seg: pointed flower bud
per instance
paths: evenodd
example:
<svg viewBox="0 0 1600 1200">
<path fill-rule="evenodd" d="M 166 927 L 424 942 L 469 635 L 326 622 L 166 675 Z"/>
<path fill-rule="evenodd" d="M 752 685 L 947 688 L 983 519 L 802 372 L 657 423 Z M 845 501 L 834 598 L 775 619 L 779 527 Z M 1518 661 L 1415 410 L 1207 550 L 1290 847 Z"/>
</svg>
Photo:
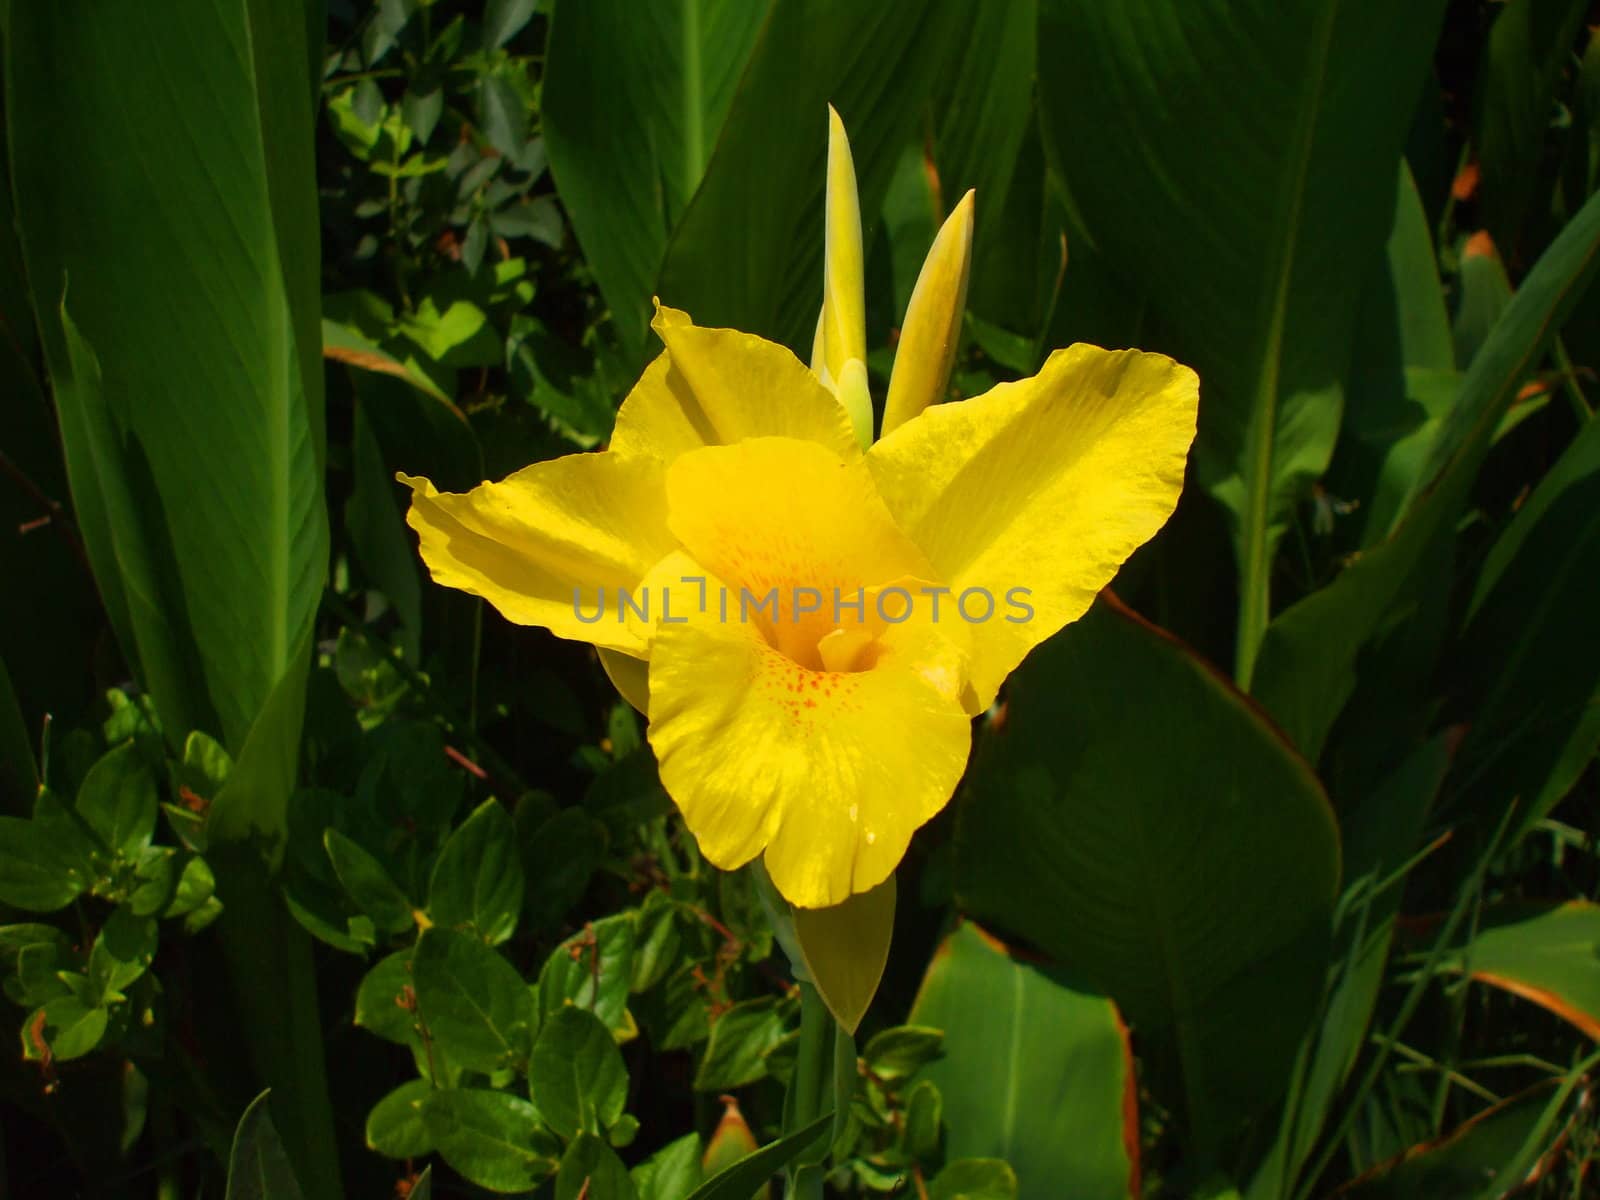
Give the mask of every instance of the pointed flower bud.
<svg viewBox="0 0 1600 1200">
<path fill-rule="evenodd" d="M 968 191 L 942 226 L 926 258 L 914 288 L 899 339 L 886 403 L 882 433 L 886 435 L 944 397 L 959 339 L 969 275 L 974 216 L 974 192 Z"/>
<path fill-rule="evenodd" d="M 829 105 L 830 128 L 826 194 L 824 300 L 821 324 L 824 370 L 817 372 L 835 391 L 850 416 L 863 448 L 872 442 L 872 411 L 866 376 L 866 355 L 863 238 L 856 178 L 848 138 L 838 113 Z"/>
</svg>

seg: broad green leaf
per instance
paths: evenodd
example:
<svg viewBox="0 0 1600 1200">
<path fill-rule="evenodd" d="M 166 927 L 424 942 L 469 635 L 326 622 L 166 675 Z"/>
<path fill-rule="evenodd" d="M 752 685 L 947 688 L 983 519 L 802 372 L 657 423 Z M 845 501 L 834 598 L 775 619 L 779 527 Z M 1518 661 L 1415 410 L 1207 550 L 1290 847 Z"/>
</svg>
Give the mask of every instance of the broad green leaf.
<svg viewBox="0 0 1600 1200">
<path fill-rule="evenodd" d="M 1195 456 L 1201 479 L 1231 516 L 1241 591 L 1236 676 L 1247 685 L 1270 613 L 1269 583 L 1276 548 L 1296 505 L 1326 468 L 1335 445 L 1360 285 L 1387 231 L 1393 177 L 1419 90 L 1430 70 L 1442 1 L 1346 0 L 1344 4 L 1239 6 L 1224 0 L 1150 0 L 1108 5 L 1096 0 L 1040 0 L 1040 103 L 1046 143 L 1094 243 L 1135 283 L 1169 333 L 1146 348 L 1166 350 L 1198 371 L 1206 389 Z"/>
<path fill-rule="evenodd" d="M 821 302 L 823 209 L 829 102 L 839 111 L 849 133 L 864 215 L 878 214 L 901 149 L 914 136 L 931 90 L 970 25 L 970 4 L 943 0 L 892 0 L 868 5 L 849 0 L 774 0 L 739 85 L 701 185 L 673 231 L 660 276 L 660 298 L 688 312 L 702 325 L 737 327 L 809 351 Z"/>
<path fill-rule="evenodd" d="M 428 912 L 435 925 L 469 930 L 493 946 L 504 942 L 514 932 L 522 906 L 524 878 L 516 844 L 512 818 L 498 800 L 490 799 L 478 807 L 448 838 L 433 868 L 429 889 Z"/>
<path fill-rule="evenodd" d="M 948 1163 L 934 1179 L 928 1189 L 929 1200 L 1011 1200 L 1023 1194 L 1020 1190 L 1018 1176 L 1012 1165 L 1003 1160 L 966 1158 Z M 1107 1193 L 1121 1196 L 1127 1193 Z"/>
<path fill-rule="evenodd" d="M 569 1005 L 546 1018 L 534 1047 L 528 1073 L 531 1094 L 546 1125 L 567 1140 L 581 1131 L 599 1133 L 619 1121 L 627 1096 L 628 1074 L 610 1031 L 592 1013 Z"/>
<path fill-rule="evenodd" d="M 561 1161 L 556 1180 L 555 1200 L 633 1200 L 637 1200 L 638 1194 L 628 1171 L 609 1145 L 592 1133 L 582 1132 L 571 1142 Z"/>
<path fill-rule="evenodd" d="M 888 956 L 893 933 L 896 890 L 893 874 L 871 891 L 854 895 L 842 904 L 822 909 L 793 909 L 792 916 L 796 939 L 812 982 L 839 1026 L 853 1037 L 878 988 Z"/>
<path fill-rule="evenodd" d="M 1529 1141 L 1534 1139 L 1534 1161 L 1545 1152 L 1570 1122 L 1570 1112 L 1562 1119 L 1568 1097 L 1563 1089 L 1541 1083 L 1477 1114 L 1441 1139 L 1413 1147 L 1401 1155 L 1374 1168 L 1338 1193 L 1342 1200 L 1411 1200 L 1415 1197 L 1461 1197 L 1465 1200 L 1498 1200 L 1519 1190 L 1530 1164 L 1514 1169 Z"/>
<path fill-rule="evenodd" d="M 1244 698 L 1186 648 L 1111 603 L 1104 603 L 1035 652 L 1011 680 L 1005 723 L 979 751 L 969 798 L 958 811 L 956 889 L 968 911 L 1034 943 L 1109 996 L 1152 1043 L 1167 1045 L 1177 1057 L 1199 1138 L 1276 1098 L 1321 988 L 1339 868 L 1338 832 L 1322 788 L 1308 767 Z"/>
<path fill-rule="evenodd" d="M 507 1093 L 482 1089 L 448 1089 L 432 1092 L 422 1108 L 426 1127 L 443 1159 L 467 1180 L 496 1192 L 516 1192 L 532 1189 L 556 1171 L 560 1147 L 540 1125 L 540 1113 L 530 1102 Z"/>
<path fill-rule="evenodd" d="M 489 1072 L 504 1068 L 527 1056 L 533 1014 L 531 993 L 513 968 L 504 958 L 475 938 L 441 929 L 431 929 L 423 934 L 412 957 L 412 975 L 420 1019 L 453 1062 L 469 1068 Z"/>
<path fill-rule="evenodd" d="M 43 828 L 34 821 L 0 816 L 0 903 L 30 912 L 53 912 L 70 904 L 91 882 L 82 871 L 63 866 L 55 860 L 54 849 Z"/>
<path fill-rule="evenodd" d="M 230 1157 L 225 1200 L 300 1200 L 302 1192 L 271 1117 L 270 1093 L 263 1092 L 246 1108 L 235 1133 Z"/>
<path fill-rule="evenodd" d="M 278 879 L 270 875 L 258 842 L 212 839 L 206 858 L 215 871 L 217 894 L 188 917 L 186 927 L 196 929 L 223 912 L 220 941 L 230 975 L 241 1048 L 256 1076 L 273 1087 L 275 1121 L 309 1200 L 337 1200 L 338 1151 L 334 1141 L 334 1120 L 327 1089 L 322 1038 L 307 1033 L 321 1028 L 312 944 L 286 909 Z M 255 759 L 255 738 L 251 738 L 227 787 L 249 786 L 252 779 L 293 768 L 293 762 L 265 765 Z"/>
<path fill-rule="evenodd" d="M 972 260 L 968 294 L 968 310 L 1013 331 L 1035 336 L 1045 314 L 1039 311 L 1037 289 L 1017 285 L 1042 269 L 1054 275 L 1057 264 L 1038 254 L 1037 211 L 1044 199 L 1043 182 L 1018 165 L 1023 142 L 1038 140 L 1033 118 L 1037 25 L 1037 0 L 1014 0 L 1004 4 L 975 4 L 956 68 L 935 86 L 933 155 L 943 212 L 935 214 L 940 221 L 969 188 L 976 191 L 974 243 L 982 249 Z M 1019 202 L 1035 209 L 1034 224 L 1015 220 L 1011 207 Z M 896 327 L 904 316 L 902 308 L 891 315 Z"/>
<path fill-rule="evenodd" d="M 733 1090 L 766 1077 L 770 1071 L 765 1057 L 786 1035 L 789 1023 L 785 1010 L 777 999 L 765 997 L 737 1003 L 719 1014 L 714 1021 L 694 1079 L 694 1090 L 708 1092 Z"/>
<path fill-rule="evenodd" d="M 832 1124 L 834 1115 L 830 1112 L 790 1134 L 754 1152 L 747 1157 L 719 1172 L 690 1193 L 686 1200 L 746 1200 L 813 1143 L 822 1132 Z"/>
<path fill-rule="evenodd" d="M 542 1021 L 570 1005 L 590 1011 L 616 1034 L 628 1029 L 627 1005 L 633 970 L 635 923 L 632 914 L 623 913 L 594 922 L 556 947 L 542 967 L 537 985 L 537 1002 Z"/>
<path fill-rule="evenodd" d="M 1331 725 L 1357 686 L 1359 657 L 1383 626 L 1404 612 L 1437 575 L 1438 544 L 1450 538 L 1494 432 L 1529 372 L 1592 277 L 1600 251 L 1600 198 L 1595 198 L 1570 222 L 1525 279 L 1463 380 L 1460 395 L 1429 447 L 1398 526 L 1387 540 L 1367 550 L 1330 584 L 1291 607 L 1274 621 L 1264 641 L 1253 693 L 1307 757 L 1318 759 Z"/>
<path fill-rule="evenodd" d="M 355 906 L 371 918 L 378 931 L 385 934 L 397 934 L 415 925 L 411 903 L 380 862 L 351 838 L 330 827 L 324 832 L 324 845 L 338 880 Z"/>
<path fill-rule="evenodd" d="M 118 635 L 157 702 L 170 738 L 205 727 L 236 751 L 309 635 L 328 556 L 320 470 L 321 374 L 316 312 L 319 262 L 304 15 L 297 6 L 190 0 L 151 10 L 92 11 L 89 5 L 17 6 L 11 14 L 5 77 L 18 226 L 57 398 L 74 498 L 94 515 L 83 526 L 101 586 L 122 591 L 128 610 Z"/>
<path fill-rule="evenodd" d="M 110 848 L 130 857 L 151 842 L 158 813 L 158 802 L 154 778 L 136 744 L 131 741 L 110 751 L 95 763 L 80 786 L 75 803 L 76 810 Z"/>
<path fill-rule="evenodd" d="M 1509 796 L 1519 800 L 1511 837 L 1529 829 L 1570 791 L 1600 746 L 1600 640 L 1594 636 L 1594 607 L 1588 583 L 1600 577 L 1600 422 L 1588 421 L 1492 546 L 1476 581 L 1458 658 L 1472 719 L 1458 759 L 1459 805 L 1481 812 L 1496 812 Z"/>
<path fill-rule="evenodd" d="M 700 1135 L 692 1132 L 668 1144 L 631 1170 L 634 1186 L 641 1200 L 685 1200 L 702 1180 Z"/>
<path fill-rule="evenodd" d="M 1480 171 L 1477 211 L 1503 252 L 1515 255 L 1524 225 L 1534 213 L 1543 182 L 1541 168 L 1547 130 L 1553 120 L 1557 86 L 1571 61 L 1577 33 L 1590 7 L 1582 0 L 1508 0 L 1496 13 L 1484 47 L 1473 98 L 1472 141 Z"/>
<path fill-rule="evenodd" d="M 701 181 L 749 54 L 768 12 L 771 0 L 693 0 L 640 7 L 629 0 L 589 0 L 557 6 L 551 20 L 541 116 L 553 176 L 578 238 L 626 345 L 643 348 L 655 280 L 673 228 Z"/>
<path fill-rule="evenodd" d="M 1600 1041 L 1600 971 L 1595 968 L 1600 955 L 1600 906 L 1584 900 L 1557 905 L 1505 905 L 1486 909 L 1473 936 L 1446 964 L 1449 969 L 1465 972 L 1477 981 L 1520 996 L 1565 1019 L 1590 1038 Z"/>
<path fill-rule="evenodd" d="M 371 1149 L 390 1158 L 420 1158 L 432 1152 L 434 1145 L 425 1120 L 424 1105 L 434 1089 L 429 1080 L 415 1079 L 402 1084 L 382 1098 L 369 1112 L 365 1127 L 366 1144 Z"/>
<path fill-rule="evenodd" d="M 913 1021 L 944 1031 L 945 1056 L 923 1068 L 922 1076 L 940 1089 L 948 1131 L 946 1154 L 953 1159 L 1002 1159 L 1017 1169 L 1010 1192 L 995 1192 L 994 1164 L 957 1170 L 940 1191 L 937 1180 L 932 1194 L 947 1196 L 1019 1195 L 1027 1200 L 1069 1195 L 1082 1200 L 1125 1200 L 1139 1169 L 1128 1150 L 1137 1146 L 1136 1095 L 1126 1032 L 1112 1003 L 1102 996 L 1073 986 L 1049 969 L 1020 961 L 974 925 L 965 922 L 936 949 L 912 1011 Z"/>
</svg>

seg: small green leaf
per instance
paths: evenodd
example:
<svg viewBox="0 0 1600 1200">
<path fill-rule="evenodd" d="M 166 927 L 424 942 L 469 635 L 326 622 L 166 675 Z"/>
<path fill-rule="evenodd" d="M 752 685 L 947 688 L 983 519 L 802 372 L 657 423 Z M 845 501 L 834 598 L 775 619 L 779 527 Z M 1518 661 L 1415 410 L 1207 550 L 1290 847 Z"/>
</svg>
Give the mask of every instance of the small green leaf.
<svg viewBox="0 0 1600 1200">
<path fill-rule="evenodd" d="M 196 854 L 180 860 L 183 864 L 175 891 L 162 916 L 172 918 L 190 915 L 212 900 L 215 890 L 215 878 L 209 864 Z"/>
<path fill-rule="evenodd" d="M 629 990 L 636 995 L 645 992 L 663 980 L 676 964 L 683 945 L 677 905 L 663 892 L 654 890 L 647 895 L 637 918 L 632 976 Z"/>
<path fill-rule="evenodd" d="M 210 800 L 220 791 L 233 767 L 233 759 L 216 740 L 204 732 L 196 730 L 190 733 L 184 743 L 182 761 L 177 772 L 180 786 L 188 789 L 203 799 Z"/>
<path fill-rule="evenodd" d="M 545 1022 L 534 1047 L 529 1070 L 529 1087 L 544 1121 L 562 1138 L 571 1138 L 581 1130 L 597 1134 L 617 1122 L 622 1115 L 628 1084 L 627 1071 L 610 1031 L 593 1014 L 570 1005 L 551 1015 Z"/>
<path fill-rule="evenodd" d="M 368 1114 L 365 1130 L 366 1143 L 372 1150 L 391 1158 L 409 1158 L 425 1156 L 433 1151 L 434 1144 L 424 1117 L 425 1103 L 434 1090 L 430 1081 L 415 1079 L 406 1082 L 383 1097 Z"/>
<path fill-rule="evenodd" d="M 34 822 L 12 817 L 0 817 L 0 903 L 30 912 L 51 912 L 69 905 L 89 884 L 81 872 L 61 867 L 54 860 L 53 852 L 45 831 Z"/>
<path fill-rule="evenodd" d="M 92 947 L 89 959 L 89 975 L 102 997 L 113 997 L 146 972 L 153 959 L 158 945 L 157 923 L 152 917 L 135 915 L 129 908 L 122 907 L 114 911 L 103 926 Z"/>
<path fill-rule="evenodd" d="M 514 933 L 521 908 L 524 888 L 522 866 L 517 854 L 513 822 L 503 806 L 492 798 L 481 805 L 449 836 L 434 866 L 429 887 L 428 912 L 435 925 L 450 928 L 467 928 L 492 945 L 499 945 Z"/>
<path fill-rule="evenodd" d="M 85 1056 L 99 1044 L 106 1031 L 109 1014 L 104 1007 L 88 1003 L 76 993 L 57 996 L 46 1003 L 40 1011 L 44 1014 L 44 1037 L 57 1061 L 66 1061 Z M 24 1043 L 38 1018 L 37 1012 L 23 1027 Z M 69 987 L 82 976 L 68 976 Z"/>
<path fill-rule="evenodd" d="M 411 965 L 413 951 L 408 949 L 393 953 L 382 959 L 365 974 L 358 986 L 354 1018 L 355 1024 L 388 1041 L 403 1045 L 417 1041 L 415 1013 L 416 996 L 413 989 Z"/>
<path fill-rule="evenodd" d="M 371 918 L 376 928 L 386 935 L 397 934 L 415 925 L 410 902 L 379 861 L 356 842 L 332 827 L 324 832 L 324 843 L 335 873 L 344 890 L 359 910 Z"/>
<path fill-rule="evenodd" d="M 862 1052 L 862 1057 L 874 1075 L 888 1083 L 893 1083 L 908 1078 L 943 1053 L 944 1031 L 935 1028 L 907 1025 L 882 1030 L 869 1040 Z"/>
<path fill-rule="evenodd" d="M 994 1159 L 963 1159 L 949 1163 L 929 1187 L 929 1200 L 1015 1200 L 1018 1193 L 1018 1179 L 1012 1168 L 1005 1161 Z"/>
<path fill-rule="evenodd" d="M 551 953 L 539 975 L 538 994 L 541 1019 L 545 1019 L 569 1004 L 593 1012 L 614 1034 L 630 1028 L 626 1007 L 633 975 L 634 919 L 631 914 L 621 914 L 596 921 L 565 941 Z"/>
<path fill-rule="evenodd" d="M 935 1157 L 939 1147 L 943 1109 L 942 1095 L 932 1081 L 924 1080 L 917 1083 L 906 1097 L 903 1142 L 906 1155 L 916 1162 L 927 1162 Z"/>
<path fill-rule="evenodd" d="M 464 1178 L 490 1190 L 508 1192 L 533 1189 L 557 1169 L 559 1148 L 540 1126 L 540 1112 L 529 1102 L 507 1093 L 480 1089 L 449 1089 L 432 1092 L 423 1107 L 424 1121 L 439 1153 Z"/>
<path fill-rule="evenodd" d="M 61 973 L 81 965 L 64 936 L 59 941 L 41 941 L 21 946 L 16 955 L 14 977 L 6 982 L 6 994 L 21 1006 L 31 1008 L 42 1006 L 56 997 L 69 993 L 61 978 Z"/>
<path fill-rule="evenodd" d="M 92 767 L 80 786 L 75 805 L 77 811 L 111 849 L 131 857 L 151 842 L 159 807 L 155 781 L 134 741 L 129 741 L 107 753 Z"/>
<path fill-rule="evenodd" d="M 302 1193 L 269 1113 L 269 1093 L 264 1092 L 248 1106 L 237 1127 L 231 1154 L 225 1200 L 300 1200 Z"/>
<path fill-rule="evenodd" d="M 738 1003 L 716 1018 L 693 1084 L 696 1091 L 726 1091 L 757 1081 L 769 1074 L 766 1057 L 769 1051 L 781 1041 L 787 1030 L 787 1014 L 777 999 L 767 997 Z"/>
<path fill-rule="evenodd" d="M 489 1073 L 512 1065 L 526 1055 L 532 1014 L 531 993 L 509 963 L 493 950 L 474 939 L 447 930 L 431 929 L 420 938 L 412 961 L 413 981 L 421 1020 L 454 1063 Z"/>
<path fill-rule="evenodd" d="M 631 1171 L 636 1191 L 642 1200 L 684 1200 L 702 1180 L 700 1161 L 701 1147 L 698 1134 L 692 1132 L 666 1145 Z"/>
<path fill-rule="evenodd" d="M 528 883 L 526 901 L 530 925 L 537 930 L 554 925 L 581 896 L 604 857 L 606 846 L 605 829 L 581 808 L 566 808 L 535 824 L 536 808 L 519 808 L 516 823 L 525 879 Z"/>
<path fill-rule="evenodd" d="M 593 1134 L 585 1132 L 577 1135 L 562 1158 L 556 1181 L 555 1200 L 637 1200 L 637 1189 L 626 1168 L 607 1144 Z"/>
</svg>

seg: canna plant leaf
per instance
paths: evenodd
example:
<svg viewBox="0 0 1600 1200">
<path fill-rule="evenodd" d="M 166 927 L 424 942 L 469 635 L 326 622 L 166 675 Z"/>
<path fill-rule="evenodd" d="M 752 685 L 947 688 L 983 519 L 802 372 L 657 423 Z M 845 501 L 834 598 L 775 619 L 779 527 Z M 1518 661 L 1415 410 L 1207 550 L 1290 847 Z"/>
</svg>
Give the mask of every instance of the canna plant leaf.
<svg viewBox="0 0 1600 1200">
<path fill-rule="evenodd" d="M 970 778 L 970 794 L 957 813 L 955 891 L 967 910 L 997 929 L 1024 937 L 1110 997 L 1160 1058 L 1177 1066 L 1196 1138 L 1202 1142 L 1278 1097 L 1321 990 L 1340 860 L 1338 829 L 1321 786 L 1304 761 L 1236 690 L 1184 646 L 1104 600 L 1079 625 L 1042 646 L 1013 677 L 1003 720 L 985 739 Z"/>
<path fill-rule="evenodd" d="M 1566 1020 L 1590 1038 L 1600 1042 L 1600 972 L 1595 969 L 1600 946 L 1600 906 L 1583 900 L 1560 904 L 1509 904 L 1485 910 L 1479 927 L 1447 962 L 1448 969 L 1468 974 L 1475 981 L 1519 996 Z"/>
<path fill-rule="evenodd" d="M 641 6 L 625 0 L 587 0 L 557 6 L 551 19 L 548 72 L 543 82 L 543 128 L 551 169 L 578 238 L 625 343 L 637 352 L 644 348 L 655 282 L 672 230 L 701 182 L 749 54 L 771 7 L 771 0 L 698 0 Z"/>
<path fill-rule="evenodd" d="M 1384 625 L 1415 604 L 1431 578 L 1443 539 L 1449 539 L 1493 436 L 1523 380 L 1538 364 L 1541 354 L 1587 286 L 1600 260 L 1600 199 L 1593 197 L 1554 241 L 1522 283 L 1462 381 L 1460 393 L 1427 448 L 1402 509 L 1403 516 L 1388 539 L 1365 552 L 1328 585 L 1281 613 L 1267 633 L 1253 692 L 1306 756 L 1318 759 L 1333 722 L 1356 687 L 1358 657 Z"/>
<path fill-rule="evenodd" d="M 995 1159 L 982 1171 L 952 1162 L 934 1185 L 935 1195 L 989 1197 L 997 1192 L 974 1187 L 1008 1164 L 1015 1169 L 1014 1194 L 1022 1200 L 1045 1200 L 1067 1194 L 1078 1200 L 1124 1200 L 1139 1193 L 1137 1086 L 1126 1029 L 1109 999 L 1066 982 L 1059 972 L 1022 960 L 974 924 L 964 923 L 937 947 L 912 1008 L 912 1021 L 944 1030 L 943 1054 L 918 1075 L 938 1087 L 949 1131 L 946 1152 L 948 1159 Z"/>
<path fill-rule="evenodd" d="M 13 7 L 6 68 L 7 110 L 21 241 L 57 396 L 73 494 L 94 515 L 83 528 L 102 589 L 126 597 L 127 615 L 111 604 L 120 639 L 154 696 L 171 739 L 198 727 L 219 734 L 234 754 L 304 643 L 320 594 L 327 553 L 320 466 L 321 382 L 316 220 L 303 18 L 290 6 L 234 2 L 103 12 L 81 4 Z M 63 299 L 80 343 L 74 354 Z M 59 154 L 63 139 L 75 144 L 77 156 Z"/>
<path fill-rule="evenodd" d="M 799 348 L 810 348 L 817 319 L 816 281 L 822 277 L 824 186 L 828 139 L 827 104 L 832 103 L 844 120 L 859 167 L 860 212 L 872 216 L 880 211 L 900 147 L 913 133 L 931 90 L 969 24 L 970 5 L 926 0 L 895 0 L 866 6 L 849 0 L 773 0 L 699 189 L 672 234 L 659 278 L 661 298 L 690 312 L 702 325 L 735 327 Z"/>
<path fill-rule="evenodd" d="M 1462 675 L 1473 718 L 1458 761 L 1461 807 L 1488 813 L 1508 795 L 1521 800 L 1511 836 L 1529 830 L 1571 790 L 1600 745 L 1600 641 L 1592 634 L 1593 598 L 1585 582 L 1600 578 L 1600 422 L 1590 420 L 1558 459 L 1491 548 L 1475 586 L 1462 639 Z"/>
<path fill-rule="evenodd" d="M 1327 466 L 1336 440 L 1360 284 L 1385 234 L 1395 168 L 1421 84 L 1429 69 L 1443 5 L 1440 1 L 1238 6 L 1225 0 L 1147 0 L 1110 6 L 1095 0 L 1041 0 L 1040 15 L 1040 100 L 1047 146 L 1096 247 L 1112 256 L 1142 292 L 1169 335 L 1155 346 L 1197 366 L 1205 388 L 1197 455 L 1200 478 L 1230 514 L 1241 588 L 1235 678 L 1248 687 L 1270 611 L 1269 583 L 1275 550 L 1296 506 Z"/>
</svg>

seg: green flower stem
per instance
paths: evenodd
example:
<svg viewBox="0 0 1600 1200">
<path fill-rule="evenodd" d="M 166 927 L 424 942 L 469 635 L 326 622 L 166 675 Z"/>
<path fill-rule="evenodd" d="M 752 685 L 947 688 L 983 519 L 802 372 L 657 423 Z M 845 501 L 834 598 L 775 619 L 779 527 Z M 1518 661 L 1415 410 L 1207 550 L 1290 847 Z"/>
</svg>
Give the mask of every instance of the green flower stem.
<svg viewBox="0 0 1600 1200">
<path fill-rule="evenodd" d="M 786 1098 L 784 1132 L 790 1134 L 829 1112 L 832 1097 L 837 1025 L 814 987 L 808 982 L 800 982 L 801 1024 L 795 1069 Z M 787 1195 L 793 1200 L 820 1200 L 823 1194 L 824 1163 L 832 1138 L 831 1131 L 800 1156 L 790 1170 Z"/>
<path fill-rule="evenodd" d="M 309 936 L 293 921 L 257 848 L 244 842 L 213 846 L 210 854 L 225 910 L 217 929 L 234 990 L 240 1035 L 258 1079 L 273 1091 L 272 1115 L 307 1200 L 341 1200 L 343 1188 L 323 1051 L 323 1036 Z"/>
</svg>

